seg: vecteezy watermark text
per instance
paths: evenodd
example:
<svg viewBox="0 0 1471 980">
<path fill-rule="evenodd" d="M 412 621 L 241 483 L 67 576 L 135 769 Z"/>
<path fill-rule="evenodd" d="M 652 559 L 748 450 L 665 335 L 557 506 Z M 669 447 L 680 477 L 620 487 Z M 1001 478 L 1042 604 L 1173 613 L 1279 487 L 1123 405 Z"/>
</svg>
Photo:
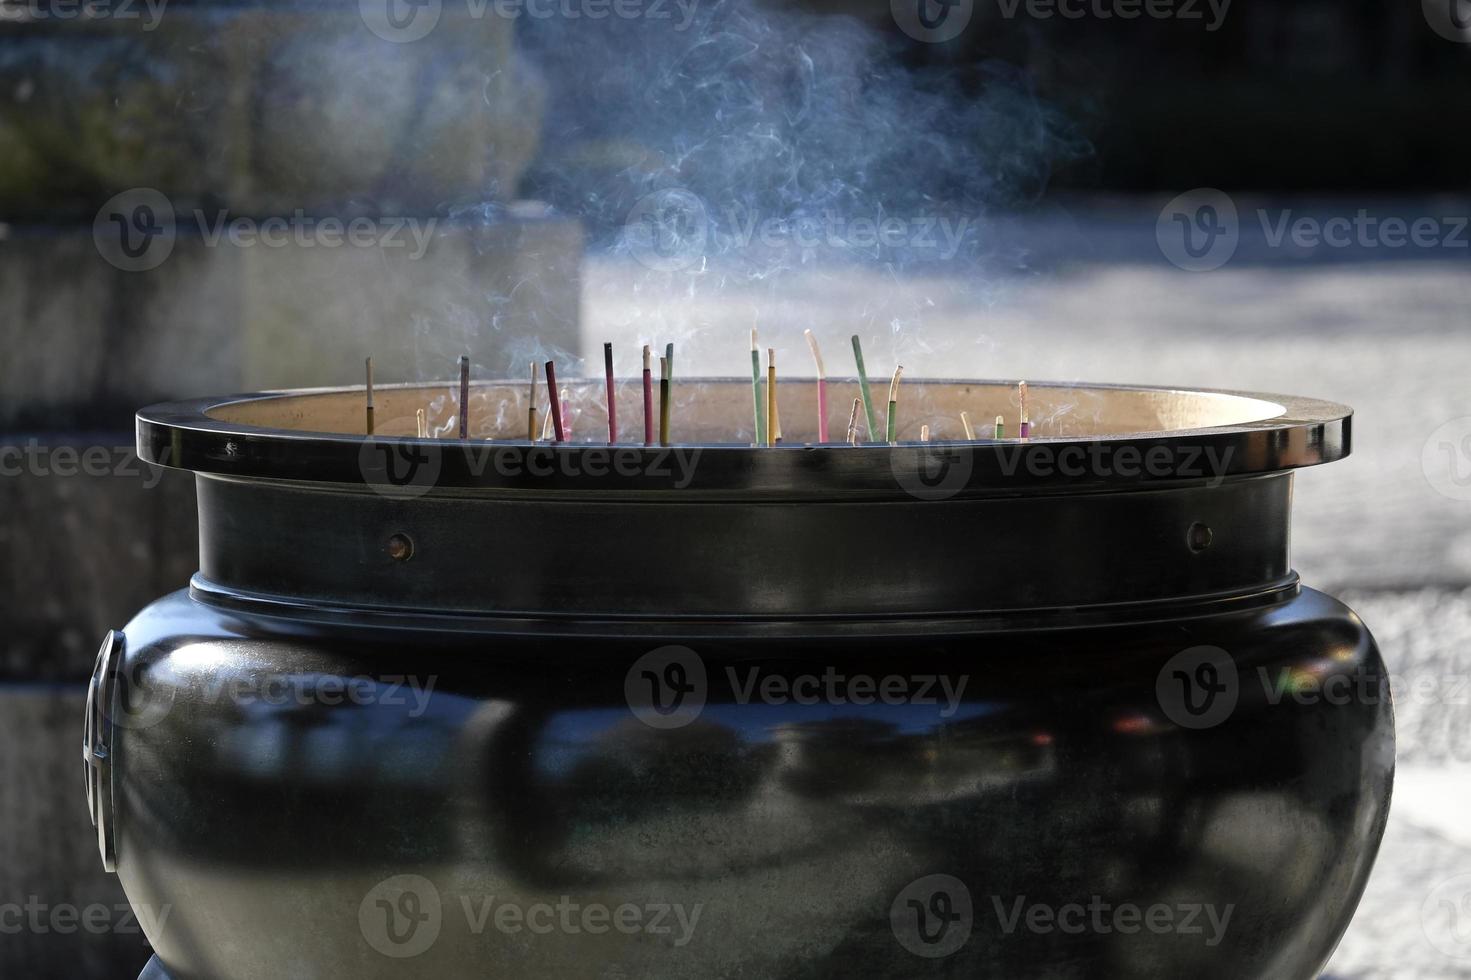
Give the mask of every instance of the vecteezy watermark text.
<svg viewBox="0 0 1471 980">
<path fill-rule="evenodd" d="M 1216 32 L 1222 25 L 1231 5 L 1231 0 L 995 0 L 1004 19 L 1013 20 L 1020 14 L 1033 19 L 1046 21 L 1055 17 L 1066 20 L 1133 20 L 1141 18 L 1159 20 L 1204 21 L 1206 32 Z"/>
<path fill-rule="evenodd" d="M 80 906 L 68 903 L 48 903 L 31 894 L 25 902 L 0 903 L 0 935 L 15 935 L 20 933 L 69 935 L 81 932 L 92 934 L 137 934 L 141 932 L 156 937 L 161 933 L 172 911 L 170 903 L 157 907 L 146 904 L 131 905 L 127 903 L 106 904 L 96 903 Z"/>
<path fill-rule="evenodd" d="M 164 473 L 164 467 L 142 462 L 135 454 L 133 446 L 46 446 L 33 436 L 22 443 L 0 443 L 0 478 L 28 476 L 69 478 L 80 476 L 97 477 L 110 476 L 140 480 L 145 489 L 151 489 L 159 483 Z"/>
<path fill-rule="evenodd" d="M 534 937 L 616 934 L 653 937 L 681 948 L 693 939 L 704 908 L 703 903 L 686 904 L 664 901 L 626 902 L 614 905 L 580 901 L 564 894 L 553 900 L 506 899 L 491 895 L 461 894 L 455 904 L 463 916 L 465 932 L 478 936 L 490 929 L 505 935 Z M 404 874 L 385 879 L 366 894 L 358 909 L 359 928 L 364 938 L 376 951 L 391 958 L 411 958 L 428 950 L 446 928 L 453 928 L 445 913 L 447 903 L 434 883 L 420 875 Z"/>
<path fill-rule="evenodd" d="M 492 17 L 512 22 L 523 19 L 540 20 L 599 21 L 611 19 L 672 24 L 672 29 L 679 32 L 687 31 L 694 21 L 701 0 L 463 0 L 464 12 L 455 11 L 456 19 L 482 20 Z M 427 37 L 439 25 L 447 3 L 455 3 L 459 0 L 359 0 L 359 15 L 365 26 L 380 39 L 394 43 L 410 43 Z"/>
<path fill-rule="evenodd" d="M 182 218 L 165 195 L 151 188 L 134 188 L 114 196 L 99 209 L 93 224 L 94 244 L 102 258 L 120 270 L 133 272 L 155 270 L 171 256 L 182 230 L 196 236 L 206 247 L 261 248 L 364 248 L 391 252 L 404 251 L 408 259 L 416 261 L 424 257 L 437 230 L 438 218 L 391 216 L 342 218 L 309 216 L 300 208 L 289 214 L 261 218 L 233 215 L 227 209 L 208 212 L 197 208 Z"/>
<path fill-rule="evenodd" d="M 771 214 L 736 204 L 713 214 L 701 197 L 677 186 L 652 192 L 637 200 L 626 219 L 618 247 L 654 271 L 702 270 L 710 256 L 760 248 L 876 255 L 899 250 L 913 256 L 930 255 L 941 261 L 952 261 L 974 234 L 976 220 L 967 216 L 879 213 L 850 215 L 833 210 L 795 214 Z"/>
<path fill-rule="evenodd" d="M 1304 213 L 1292 208 L 1256 208 L 1254 223 L 1241 220 L 1234 199 L 1215 188 L 1198 188 L 1175 197 L 1162 208 L 1156 223 L 1156 242 L 1165 258 L 1180 269 L 1201 272 L 1221 268 L 1235 256 L 1244 237 L 1253 235 L 1253 244 L 1261 248 L 1314 254 L 1346 250 L 1396 250 L 1413 249 L 1442 252 L 1448 257 L 1464 257 L 1471 244 L 1471 216 L 1451 214 L 1421 215 L 1378 214 L 1365 207 L 1341 214 Z"/>
<path fill-rule="evenodd" d="M 0 22 L 41 23 L 49 21 L 104 20 L 125 22 L 141 21 L 141 31 L 150 32 L 158 28 L 169 0 L 0 0 Z"/>
</svg>

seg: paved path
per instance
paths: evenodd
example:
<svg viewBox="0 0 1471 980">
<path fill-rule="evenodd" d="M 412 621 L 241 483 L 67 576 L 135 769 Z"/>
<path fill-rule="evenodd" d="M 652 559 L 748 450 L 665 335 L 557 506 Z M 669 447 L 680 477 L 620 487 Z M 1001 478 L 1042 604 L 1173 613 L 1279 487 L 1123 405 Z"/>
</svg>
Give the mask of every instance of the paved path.
<svg viewBox="0 0 1471 980">
<path fill-rule="evenodd" d="M 747 332 L 755 321 L 795 374 L 810 373 L 801 329 L 811 326 L 825 341 L 831 371 L 847 371 L 846 337 L 863 333 L 871 373 L 884 373 L 899 359 L 909 374 L 1195 385 L 1295 393 L 1345 402 L 1355 407 L 1355 452 L 1350 460 L 1298 475 L 1293 561 L 1309 583 L 1346 597 L 1376 633 L 1396 683 L 1400 772 L 1389 832 L 1359 914 L 1325 975 L 1340 980 L 1448 980 L 1471 977 L 1471 933 L 1449 931 L 1436 886 L 1471 870 L 1471 500 L 1456 499 L 1455 476 L 1471 477 L 1471 443 L 1433 435 L 1443 424 L 1471 416 L 1471 256 L 1464 250 L 1417 255 L 1371 248 L 1319 256 L 1244 246 L 1240 261 L 1210 273 L 1183 273 L 1162 260 L 1154 241 L 1152 212 L 1126 209 L 1114 214 L 1063 215 L 1012 230 L 997 252 L 1030 256 L 1027 274 L 886 274 L 884 269 L 811 265 L 783 274 L 752 276 L 748 256 L 717 262 L 704 274 L 651 275 L 627 258 L 594 260 L 587 271 L 585 355 L 595 364 L 604 339 L 631 353 L 641 341 L 677 339 L 682 374 L 726 375 L 747 369 Z M 1467 898 L 1460 925 L 1471 929 L 1471 898 Z M 1471 896 L 1471 878 L 1451 890 Z M 776 265 L 763 256 L 763 274 Z"/>
</svg>

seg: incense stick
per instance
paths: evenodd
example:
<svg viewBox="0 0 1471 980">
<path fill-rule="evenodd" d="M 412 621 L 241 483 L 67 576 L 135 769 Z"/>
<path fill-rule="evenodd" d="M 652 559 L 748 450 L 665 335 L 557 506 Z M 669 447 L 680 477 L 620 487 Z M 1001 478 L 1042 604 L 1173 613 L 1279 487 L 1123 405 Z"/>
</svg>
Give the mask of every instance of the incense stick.
<svg viewBox="0 0 1471 980">
<path fill-rule="evenodd" d="M 994 439 L 1001 440 L 1005 438 L 1005 428 L 1004 417 L 1001 415 L 997 415 L 995 419 Z"/>
<path fill-rule="evenodd" d="M 858 414 L 861 404 L 861 398 L 855 398 L 851 408 L 846 435 L 846 439 L 847 443 L 853 446 L 858 446 Z"/>
<path fill-rule="evenodd" d="M 459 409 L 458 422 L 460 439 L 468 439 L 468 409 L 469 387 L 469 360 L 467 356 L 461 355 L 458 360 L 459 368 Z"/>
<path fill-rule="evenodd" d="M 671 412 L 670 399 L 671 380 L 668 356 L 660 358 L 661 375 L 660 388 L 660 445 L 665 446 L 670 445 L 670 416 Z"/>
<path fill-rule="evenodd" d="M 973 426 L 967 412 L 963 411 L 960 414 L 966 440 L 974 441 L 976 437 Z"/>
<path fill-rule="evenodd" d="M 776 429 L 777 406 L 776 389 L 776 370 L 774 348 L 768 348 L 767 391 L 767 420 L 766 443 L 768 447 L 774 446 L 777 438 Z"/>
<path fill-rule="evenodd" d="M 419 438 L 428 438 L 429 434 L 425 410 L 421 408 L 416 410 L 416 433 Z"/>
<path fill-rule="evenodd" d="M 616 403 L 614 385 L 613 351 L 611 343 L 604 343 L 604 350 L 606 393 L 608 416 L 608 440 L 610 445 L 618 443 L 617 432 Z"/>
<path fill-rule="evenodd" d="M 920 442 L 930 442 L 930 428 L 928 424 L 922 424 L 920 434 Z"/>
<path fill-rule="evenodd" d="M 367 435 L 373 435 L 375 431 L 374 387 L 373 378 L 373 365 L 372 356 L 365 358 L 365 426 Z"/>
<path fill-rule="evenodd" d="M 654 434 L 651 361 L 651 349 L 649 345 L 644 345 L 642 351 L 642 374 L 644 425 L 644 446 L 652 446 L 654 441 Z"/>
<path fill-rule="evenodd" d="M 755 427 L 752 441 L 759 446 L 762 441 L 765 430 L 765 410 L 761 390 L 761 373 L 757 331 L 754 327 L 751 331 L 751 359 L 754 420 Z"/>
<path fill-rule="evenodd" d="M 531 365 L 531 408 L 527 408 L 527 443 L 534 443 L 537 439 L 537 362 L 533 361 Z"/>
<path fill-rule="evenodd" d="M 1028 387 L 1026 381 L 1020 381 L 1017 386 L 1019 402 L 1019 437 L 1025 439 L 1029 437 L 1031 426 L 1028 409 Z"/>
<path fill-rule="evenodd" d="M 888 405 L 886 440 L 891 443 L 896 441 L 897 421 L 897 401 L 898 389 L 903 369 L 902 365 L 897 367 L 891 381 Z"/>
<path fill-rule="evenodd" d="M 549 400 L 549 410 L 556 441 L 560 443 L 565 441 L 565 432 L 561 406 L 557 392 L 554 362 L 549 360 L 544 364 Z"/>
<path fill-rule="evenodd" d="M 818 439 L 819 443 L 826 443 L 828 439 L 828 407 L 824 365 L 818 344 L 811 330 L 807 328 L 805 335 L 813 356 L 817 371 Z"/>
<path fill-rule="evenodd" d="M 855 333 L 852 337 L 852 343 L 856 364 L 862 402 L 864 407 L 870 439 L 874 438 L 878 430 L 878 426 L 866 373 L 859 337 Z"/>
</svg>

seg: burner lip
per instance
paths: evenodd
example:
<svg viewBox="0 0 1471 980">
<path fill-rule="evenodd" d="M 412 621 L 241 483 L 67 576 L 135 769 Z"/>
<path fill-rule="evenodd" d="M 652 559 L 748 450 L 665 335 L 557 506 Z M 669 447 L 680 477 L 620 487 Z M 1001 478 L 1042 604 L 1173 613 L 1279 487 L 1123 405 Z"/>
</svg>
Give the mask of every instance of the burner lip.
<svg viewBox="0 0 1471 980">
<path fill-rule="evenodd" d="M 1048 434 L 1046 421 L 1035 425 L 1032 439 L 1017 440 L 1015 411 L 1007 415 L 1007 439 L 819 445 L 802 441 L 804 418 L 786 399 L 804 400 L 815 387 L 811 378 L 794 378 L 782 384 L 784 427 L 791 418 L 792 440 L 770 447 L 720 441 L 677 441 L 666 447 L 624 442 L 529 443 L 526 439 L 422 438 L 385 432 L 373 435 L 268 426 L 220 418 L 220 413 L 276 412 L 288 404 L 336 404 L 363 397 L 359 386 L 260 392 L 156 404 L 137 412 L 137 451 L 143 462 L 218 477 L 368 487 L 391 496 L 421 496 L 430 492 L 519 491 L 548 495 L 734 494 L 802 498 L 855 494 L 934 499 L 963 495 L 1127 489 L 1183 481 L 1213 485 L 1225 479 L 1266 474 L 1335 461 L 1351 453 L 1351 407 L 1318 399 L 1226 389 L 1029 381 L 1034 404 L 1067 394 L 1093 399 L 1182 399 L 1266 413 L 1221 424 L 1088 435 Z M 904 379 L 907 405 L 919 400 L 1013 387 L 1009 381 Z M 749 379 L 688 378 L 679 385 L 744 396 L 749 407 Z M 448 382 L 378 386 L 379 419 L 386 399 L 447 391 Z M 476 381 L 474 391 L 520 392 L 524 381 Z M 386 462 L 396 455 L 410 460 L 415 470 L 406 480 L 386 472 Z M 571 383 L 601 396 L 602 379 L 577 379 Z M 829 388 L 857 385 L 852 379 L 828 378 Z M 595 417 L 576 436 L 581 440 L 603 420 Z M 988 418 L 976 418 L 977 429 L 989 429 Z"/>
</svg>

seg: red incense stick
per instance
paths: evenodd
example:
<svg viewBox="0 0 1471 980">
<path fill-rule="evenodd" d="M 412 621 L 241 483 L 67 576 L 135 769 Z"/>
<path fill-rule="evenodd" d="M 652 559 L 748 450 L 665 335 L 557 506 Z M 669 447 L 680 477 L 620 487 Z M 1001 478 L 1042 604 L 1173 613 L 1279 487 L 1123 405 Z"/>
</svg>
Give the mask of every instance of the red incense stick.
<svg viewBox="0 0 1471 980">
<path fill-rule="evenodd" d="M 549 395 L 550 409 L 556 441 L 560 443 L 566 440 L 562 414 L 562 409 L 556 383 L 554 363 L 551 359 L 544 364 Z"/>
<path fill-rule="evenodd" d="M 653 403 L 651 363 L 651 349 L 649 345 L 644 345 L 642 353 L 642 365 L 643 400 L 644 418 L 644 446 L 652 446 L 654 441 Z"/>
<path fill-rule="evenodd" d="M 610 444 L 616 444 L 618 440 L 617 431 L 616 403 L 614 387 L 613 351 L 611 343 L 604 343 L 606 394 L 608 417 L 608 440 Z"/>
</svg>

